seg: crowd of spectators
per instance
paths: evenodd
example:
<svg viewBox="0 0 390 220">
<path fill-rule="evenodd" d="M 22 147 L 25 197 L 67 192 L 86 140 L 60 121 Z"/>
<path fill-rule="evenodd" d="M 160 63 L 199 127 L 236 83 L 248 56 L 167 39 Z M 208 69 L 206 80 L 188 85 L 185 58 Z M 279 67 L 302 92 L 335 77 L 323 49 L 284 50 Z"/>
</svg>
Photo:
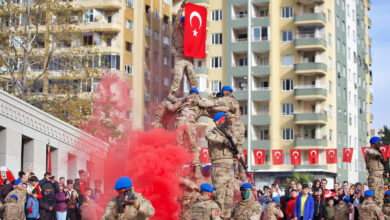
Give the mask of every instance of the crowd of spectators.
<svg viewBox="0 0 390 220">
<path fill-rule="evenodd" d="M 271 187 L 265 185 L 262 190 L 257 190 L 258 198 L 258 202 L 262 205 L 263 211 L 270 202 L 271 204 L 273 197 L 278 197 L 280 200 L 280 207 L 286 220 L 295 219 L 299 220 L 301 219 L 306 220 L 310 219 L 317 220 L 328 220 L 339 219 L 336 215 L 343 216 L 348 215 L 350 220 L 357 220 L 359 215 L 357 207 L 364 201 L 364 192 L 368 190 L 368 186 L 359 182 L 350 185 L 346 180 L 342 184 L 335 182 L 332 188 L 327 188 L 329 182 L 325 179 L 321 180 L 316 180 L 311 184 L 303 184 L 293 180 L 289 182 L 289 186 L 282 190 L 277 183 L 272 184 Z M 385 192 L 389 189 L 385 186 Z M 344 212 L 348 209 L 348 213 Z M 261 219 L 265 219 L 263 215 Z"/>
<path fill-rule="evenodd" d="M 27 172 L 19 171 L 17 179 L 11 181 L 8 179 L 4 180 L 0 187 L 0 219 L 31 219 L 54 220 L 95 220 L 97 216 L 103 212 L 103 208 L 98 204 L 99 200 L 103 201 L 103 195 L 101 190 L 102 182 L 98 180 L 94 182 L 94 189 L 90 188 L 90 186 L 87 173 L 83 170 L 79 170 L 79 178 L 66 180 L 63 176 L 58 179 L 50 174 L 50 172 L 46 172 L 41 180 L 31 171 Z"/>
</svg>

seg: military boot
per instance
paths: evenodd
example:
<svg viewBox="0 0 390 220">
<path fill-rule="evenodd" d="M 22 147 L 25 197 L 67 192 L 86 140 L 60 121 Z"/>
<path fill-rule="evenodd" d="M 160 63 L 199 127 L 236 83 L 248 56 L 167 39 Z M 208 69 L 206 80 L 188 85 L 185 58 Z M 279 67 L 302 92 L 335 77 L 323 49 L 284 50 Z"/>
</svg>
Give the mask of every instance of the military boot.
<svg viewBox="0 0 390 220">
<path fill-rule="evenodd" d="M 167 100 L 171 102 L 172 103 L 176 103 L 177 102 L 177 98 L 174 96 L 175 92 L 171 90 L 169 90 L 167 98 Z"/>
<path fill-rule="evenodd" d="M 201 167 L 202 166 L 198 165 L 194 167 L 195 169 L 194 177 L 198 179 L 202 177 L 201 168 Z"/>
</svg>

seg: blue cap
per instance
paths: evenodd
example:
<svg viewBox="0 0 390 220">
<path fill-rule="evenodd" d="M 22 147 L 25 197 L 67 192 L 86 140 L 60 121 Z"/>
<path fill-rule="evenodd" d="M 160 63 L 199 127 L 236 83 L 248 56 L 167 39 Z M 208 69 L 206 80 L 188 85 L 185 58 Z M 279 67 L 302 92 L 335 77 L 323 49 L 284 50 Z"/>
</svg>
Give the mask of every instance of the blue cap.
<svg viewBox="0 0 390 220">
<path fill-rule="evenodd" d="M 385 193 L 386 196 L 390 196 L 390 190 Z"/>
<path fill-rule="evenodd" d="M 344 196 L 343 201 L 350 202 L 350 197 L 346 196 Z"/>
<path fill-rule="evenodd" d="M 277 203 L 281 202 L 280 201 L 279 197 L 273 197 L 272 200 L 273 201 Z"/>
<path fill-rule="evenodd" d="M 197 88 L 191 88 L 189 91 L 189 93 L 194 93 L 192 92 L 199 94 L 199 90 L 198 92 Z"/>
<path fill-rule="evenodd" d="M 370 140 L 370 144 L 374 144 L 382 140 L 378 137 L 376 136 L 372 137 Z"/>
<path fill-rule="evenodd" d="M 184 18 L 186 17 L 182 16 L 180 20 L 180 22 L 184 22 Z"/>
<path fill-rule="evenodd" d="M 217 98 L 219 96 L 221 96 L 222 98 L 223 94 L 222 91 L 220 91 L 216 93 Z"/>
<path fill-rule="evenodd" d="M 213 188 L 210 184 L 206 183 L 203 183 L 201 186 L 200 190 L 203 191 L 209 192 L 213 192 Z"/>
<path fill-rule="evenodd" d="M 125 189 L 131 187 L 132 187 L 132 183 L 131 178 L 123 176 L 125 177 L 121 177 L 116 181 L 115 186 L 115 190 Z"/>
<path fill-rule="evenodd" d="M 240 190 L 246 188 L 252 189 L 252 187 L 251 183 L 243 183 L 240 188 Z"/>
<path fill-rule="evenodd" d="M 18 196 L 14 194 L 13 194 L 9 197 L 12 198 L 12 197 L 15 198 L 17 200 L 18 200 Z"/>
<path fill-rule="evenodd" d="M 220 118 L 225 117 L 226 117 L 226 113 L 222 112 L 219 112 L 215 114 L 213 120 L 215 122 L 219 120 Z"/>
<path fill-rule="evenodd" d="M 364 192 L 364 196 L 369 197 L 373 197 L 374 195 L 373 191 L 369 190 L 367 190 Z"/>
<path fill-rule="evenodd" d="M 22 183 L 22 180 L 19 178 L 14 181 L 14 185 L 18 185 L 18 184 Z"/>
<path fill-rule="evenodd" d="M 222 90 L 220 91 L 226 91 L 233 92 L 233 89 L 229 86 L 223 86 Z"/>
</svg>

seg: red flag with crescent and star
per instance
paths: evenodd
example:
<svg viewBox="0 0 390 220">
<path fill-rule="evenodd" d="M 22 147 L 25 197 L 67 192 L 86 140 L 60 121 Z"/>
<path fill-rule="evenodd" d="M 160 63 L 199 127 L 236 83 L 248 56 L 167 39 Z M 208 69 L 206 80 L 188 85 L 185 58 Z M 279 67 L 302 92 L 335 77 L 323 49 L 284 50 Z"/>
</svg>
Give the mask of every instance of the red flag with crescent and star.
<svg viewBox="0 0 390 220">
<path fill-rule="evenodd" d="M 301 150 L 296 149 L 292 149 L 291 151 L 290 149 L 290 155 L 291 165 L 301 165 Z"/>
<path fill-rule="evenodd" d="M 351 163 L 353 152 L 353 148 L 344 148 L 343 151 L 343 162 L 350 163 Z"/>
<path fill-rule="evenodd" d="M 282 165 L 283 163 L 284 158 L 283 157 L 283 150 L 272 150 L 272 153 L 273 165 Z"/>
<path fill-rule="evenodd" d="M 386 145 L 382 145 L 384 146 L 380 146 L 380 149 L 382 152 L 385 163 L 387 160 L 387 156 L 388 146 Z"/>
<path fill-rule="evenodd" d="M 254 161 L 255 165 L 264 165 L 265 161 L 265 150 L 259 149 L 253 150 L 254 152 Z"/>
<path fill-rule="evenodd" d="M 361 148 L 364 159 L 366 155 L 366 150 L 370 148 L 371 147 L 363 147 Z"/>
<path fill-rule="evenodd" d="M 309 164 L 318 164 L 319 158 L 319 150 L 317 149 L 311 149 L 306 152 L 308 152 Z"/>
<path fill-rule="evenodd" d="M 245 163 L 247 163 L 247 150 L 245 149 L 243 149 L 244 159 Z"/>
<path fill-rule="evenodd" d="M 329 164 L 336 164 L 337 162 L 337 149 L 327 149 L 326 152 L 326 163 Z"/>
<path fill-rule="evenodd" d="M 207 15 L 207 10 L 205 7 L 190 3 L 186 3 L 185 6 L 184 32 L 184 56 L 191 57 L 201 59 L 205 58 L 206 54 L 206 37 Z"/>
<path fill-rule="evenodd" d="M 210 159 L 208 149 L 207 147 L 202 147 L 201 150 L 200 159 L 201 163 L 209 163 L 210 161 Z"/>
</svg>

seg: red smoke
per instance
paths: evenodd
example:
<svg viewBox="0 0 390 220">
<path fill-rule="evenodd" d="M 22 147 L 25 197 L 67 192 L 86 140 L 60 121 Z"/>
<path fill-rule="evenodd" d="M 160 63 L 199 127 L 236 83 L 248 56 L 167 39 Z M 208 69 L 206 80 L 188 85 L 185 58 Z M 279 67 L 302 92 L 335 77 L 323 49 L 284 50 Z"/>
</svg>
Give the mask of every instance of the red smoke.
<svg viewBox="0 0 390 220">
<path fill-rule="evenodd" d="M 156 129 L 148 132 L 140 131 L 133 131 L 131 128 L 131 122 L 128 118 L 128 113 L 131 109 L 130 98 L 130 89 L 126 80 L 121 78 L 118 74 L 106 74 L 99 85 L 97 94 L 94 101 L 94 112 L 92 118 L 83 128 L 86 131 L 91 133 L 105 142 L 109 143 L 109 150 L 104 161 L 104 176 L 94 177 L 94 173 L 90 173 L 93 179 L 100 179 L 104 181 L 105 189 L 103 193 L 109 197 L 104 199 L 104 206 L 107 200 L 116 195 L 113 192 L 114 184 L 118 177 L 123 176 L 129 176 L 132 180 L 135 192 L 142 193 L 146 199 L 151 202 L 155 210 L 155 216 L 151 219 L 178 219 L 178 215 L 180 211 L 180 205 L 177 200 L 181 192 L 178 174 L 183 165 L 191 162 L 192 156 L 184 147 L 177 144 L 177 132 L 170 132 L 163 129 Z M 101 159 L 91 157 L 92 163 L 97 167 L 102 163 Z"/>
</svg>

